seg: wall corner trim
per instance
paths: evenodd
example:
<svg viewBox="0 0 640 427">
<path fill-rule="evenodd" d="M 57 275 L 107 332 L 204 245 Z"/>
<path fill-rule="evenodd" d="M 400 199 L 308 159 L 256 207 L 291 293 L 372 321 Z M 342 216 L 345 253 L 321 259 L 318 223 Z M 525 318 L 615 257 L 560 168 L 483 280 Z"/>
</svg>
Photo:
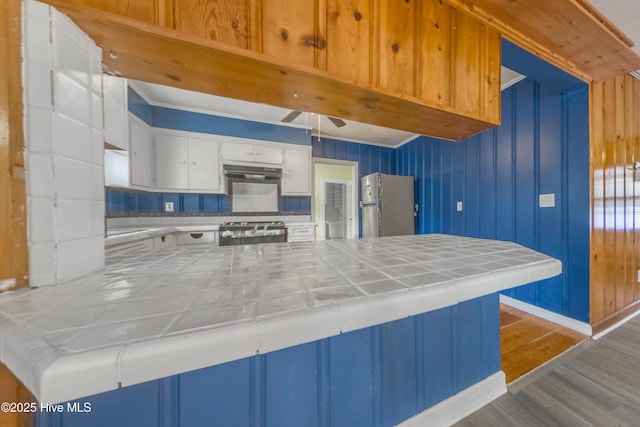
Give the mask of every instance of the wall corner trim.
<svg viewBox="0 0 640 427">
<path fill-rule="evenodd" d="M 590 324 L 576 320 L 572 318 L 565 316 L 559 314 L 513 298 L 500 294 L 500 303 L 505 304 L 528 313 L 552 322 L 580 333 L 591 337 L 593 333 L 592 327 Z"/>
<path fill-rule="evenodd" d="M 397 425 L 401 427 L 436 426 L 449 426 L 459 421 L 507 392 L 505 375 L 503 371 L 499 371 L 492 375 L 460 392 Z"/>
</svg>

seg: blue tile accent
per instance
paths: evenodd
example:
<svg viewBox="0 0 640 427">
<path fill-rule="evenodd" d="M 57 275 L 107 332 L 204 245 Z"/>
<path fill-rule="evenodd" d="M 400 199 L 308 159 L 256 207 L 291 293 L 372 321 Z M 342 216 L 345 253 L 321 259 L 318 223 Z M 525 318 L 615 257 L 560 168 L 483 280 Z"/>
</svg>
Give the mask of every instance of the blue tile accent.
<svg viewBox="0 0 640 427">
<path fill-rule="evenodd" d="M 92 396 L 75 401 L 81 405 L 89 401 L 92 411 L 87 413 L 36 413 L 36 426 L 45 427 L 136 425 L 149 427 L 214 425 L 219 426 L 392 426 L 436 404 L 500 370 L 499 336 L 499 301 L 496 293 L 450 307 L 284 349 Z"/>
<path fill-rule="evenodd" d="M 202 211 L 201 201 L 201 197 L 197 194 L 182 194 L 182 207 L 181 212 L 189 212 L 193 213 Z"/>
<path fill-rule="evenodd" d="M 159 193 L 151 192 L 138 192 L 138 212 L 150 213 L 155 212 L 161 212 L 162 208 L 160 204 L 160 197 Z"/>
<path fill-rule="evenodd" d="M 283 196 L 281 199 L 281 210 L 284 212 L 310 212 L 311 208 L 311 198 L 307 196 Z"/>
</svg>

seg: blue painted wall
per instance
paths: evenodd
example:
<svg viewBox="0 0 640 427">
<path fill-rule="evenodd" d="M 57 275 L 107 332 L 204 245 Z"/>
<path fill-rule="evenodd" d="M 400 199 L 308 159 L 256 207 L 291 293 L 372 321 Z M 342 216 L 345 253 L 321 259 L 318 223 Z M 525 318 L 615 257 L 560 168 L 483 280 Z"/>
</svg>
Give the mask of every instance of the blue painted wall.
<svg viewBox="0 0 640 427">
<path fill-rule="evenodd" d="M 312 156 L 315 157 L 333 159 L 354 161 L 358 161 L 359 175 L 363 176 L 373 172 L 392 173 L 395 162 L 395 149 L 363 144 L 349 142 L 327 138 L 320 138 L 314 137 L 312 141 Z"/>
<path fill-rule="evenodd" d="M 511 290 L 504 293 L 521 300 L 585 322 L 589 321 L 589 180 L 588 89 L 584 84 L 581 89 L 565 93 L 558 92 L 527 78 L 502 93 L 502 125 L 458 142 L 451 142 L 424 137 L 399 148 L 393 173 L 416 176 L 416 200 L 421 206 L 417 223 L 417 233 L 437 232 L 513 241 L 560 259 L 563 264 L 563 275 Z M 542 193 L 555 193 L 556 208 L 538 208 L 538 195 Z M 456 201 L 463 201 L 463 212 L 456 212 Z"/>
<path fill-rule="evenodd" d="M 137 116 L 151 126 L 172 129 L 261 140 L 304 145 L 311 145 L 311 135 L 309 130 L 298 128 L 256 122 L 168 108 L 150 105 L 133 89 L 129 87 L 128 94 L 129 111 Z"/>
<path fill-rule="evenodd" d="M 91 413 L 36 413 L 36 425 L 42 427 L 67 426 L 186 426 L 276 426 L 392 426 L 484 379 L 500 370 L 498 295 L 494 294 L 439 310 L 281 350 L 112 391 L 78 400 L 81 406 L 86 402 L 91 403 Z"/>
</svg>

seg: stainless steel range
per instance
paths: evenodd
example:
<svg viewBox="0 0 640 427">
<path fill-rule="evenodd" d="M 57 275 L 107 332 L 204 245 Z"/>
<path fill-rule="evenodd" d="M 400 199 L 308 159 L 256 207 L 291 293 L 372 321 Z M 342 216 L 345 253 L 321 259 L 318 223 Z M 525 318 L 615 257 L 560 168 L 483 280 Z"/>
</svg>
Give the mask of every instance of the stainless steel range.
<svg viewBox="0 0 640 427">
<path fill-rule="evenodd" d="M 219 246 L 252 244 L 259 243 L 286 242 L 286 231 L 284 222 L 280 221 L 275 221 L 271 222 L 226 222 L 219 227 Z"/>
</svg>

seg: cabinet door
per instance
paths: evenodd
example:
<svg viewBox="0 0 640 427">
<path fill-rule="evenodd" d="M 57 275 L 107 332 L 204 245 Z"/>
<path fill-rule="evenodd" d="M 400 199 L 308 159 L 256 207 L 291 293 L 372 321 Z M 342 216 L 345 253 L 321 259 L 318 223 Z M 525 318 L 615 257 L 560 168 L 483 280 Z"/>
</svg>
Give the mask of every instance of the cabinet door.
<svg viewBox="0 0 640 427">
<path fill-rule="evenodd" d="M 103 77 L 103 97 L 104 119 L 104 136 L 105 142 L 115 147 L 125 150 L 129 150 L 128 118 L 127 107 L 127 79 L 110 76 L 105 74 Z"/>
<path fill-rule="evenodd" d="M 283 156 L 282 149 L 269 146 L 255 145 L 253 147 L 253 162 L 281 165 L 283 164 Z"/>
<path fill-rule="evenodd" d="M 189 184 L 188 179 L 188 138 L 173 135 L 159 134 L 156 137 L 156 186 L 160 189 L 188 189 Z"/>
<path fill-rule="evenodd" d="M 131 185 L 152 188 L 154 185 L 153 176 L 154 178 L 154 163 L 153 148 L 152 144 L 153 140 L 153 135 L 150 128 L 137 118 L 130 116 L 130 135 L 130 181 Z"/>
<path fill-rule="evenodd" d="M 285 149 L 285 155 L 284 174 L 282 182 L 282 195 L 310 195 L 310 185 L 311 157 L 309 149 Z"/>
<path fill-rule="evenodd" d="M 238 143 L 232 142 L 222 142 L 222 156 L 224 160 L 240 161 L 247 162 L 253 162 L 253 145 L 249 144 Z"/>
<path fill-rule="evenodd" d="M 219 147 L 218 142 L 213 140 L 189 139 L 189 190 L 219 191 L 220 187 Z"/>
</svg>

